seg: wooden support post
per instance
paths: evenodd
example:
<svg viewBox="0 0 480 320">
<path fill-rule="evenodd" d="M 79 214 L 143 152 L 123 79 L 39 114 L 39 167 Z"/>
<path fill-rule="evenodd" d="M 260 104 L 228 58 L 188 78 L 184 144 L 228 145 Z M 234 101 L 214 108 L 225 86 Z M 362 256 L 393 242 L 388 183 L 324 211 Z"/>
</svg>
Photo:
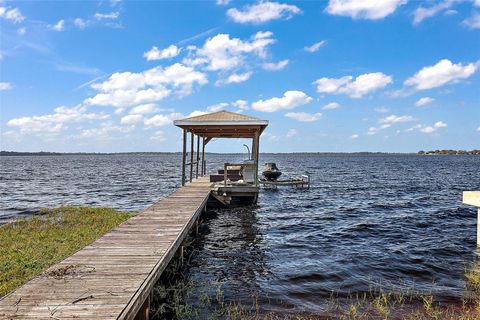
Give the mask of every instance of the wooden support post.
<svg viewBox="0 0 480 320">
<path fill-rule="evenodd" d="M 200 146 L 200 137 L 201 136 L 197 135 L 197 140 L 196 157 L 196 177 L 198 180 L 199 172 L 199 168 L 200 152 L 199 154 Z"/>
<path fill-rule="evenodd" d="M 191 132 L 191 147 L 190 164 L 190 182 L 192 182 L 193 178 L 193 174 L 194 150 L 194 134 L 195 133 Z"/>
<path fill-rule="evenodd" d="M 227 176 L 228 178 L 227 171 L 228 165 L 226 162 L 224 165 L 224 186 L 228 185 L 227 184 Z"/>
<path fill-rule="evenodd" d="M 149 313 L 150 309 L 151 299 L 152 294 L 150 293 L 146 298 L 140 309 L 135 317 L 135 320 L 149 320 Z"/>
<path fill-rule="evenodd" d="M 477 217 L 477 248 L 480 248 L 480 191 L 464 191 L 463 194 L 463 203 L 466 204 L 474 206 L 478 208 Z"/>
<path fill-rule="evenodd" d="M 184 263 L 184 247 L 182 244 L 179 249 L 180 251 L 180 253 L 181 265 L 185 264 Z"/>
<path fill-rule="evenodd" d="M 205 151 L 205 137 L 202 137 L 202 155 L 201 162 L 202 160 L 201 168 L 201 172 L 202 172 L 201 176 L 204 176 L 206 172 L 205 171 L 205 159 L 204 155 Z"/>
<path fill-rule="evenodd" d="M 187 136 L 187 132 L 184 128 L 183 133 L 183 139 L 182 158 L 182 186 L 184 186 L 186 181 L 186 144 Z"/>
<path fill-rule="evenodd" d="M 252 153 L 254 153 L 255 171 L 254 172 L 255 186 L 258 186 L 258 175 L 259 157 L 259 131 L 256 131 L 255 133 L 253 145 L 254 145 L 254 152 L 252 150 Z"/>
</svg>

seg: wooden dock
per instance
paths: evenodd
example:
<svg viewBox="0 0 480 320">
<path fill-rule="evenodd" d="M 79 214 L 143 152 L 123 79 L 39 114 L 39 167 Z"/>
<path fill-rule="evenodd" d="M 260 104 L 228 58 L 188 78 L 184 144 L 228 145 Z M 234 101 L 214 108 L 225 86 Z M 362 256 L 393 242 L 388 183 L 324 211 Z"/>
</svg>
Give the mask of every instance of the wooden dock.
<svg viewBox="0 0 480 320">
<path fill-rule="evenodd" d="M 208 200 L 210 193 L 210 183 L 207 178 L 202 177 L 180 188 L 169 196 L 128 220 L 96 241 L 55 265 L 0 300 L 0 319 L 148 319 L 148 309 L 151 290 L 174 255 L 183 250 L 182 243 L 198 219 Z"/>
</svg>

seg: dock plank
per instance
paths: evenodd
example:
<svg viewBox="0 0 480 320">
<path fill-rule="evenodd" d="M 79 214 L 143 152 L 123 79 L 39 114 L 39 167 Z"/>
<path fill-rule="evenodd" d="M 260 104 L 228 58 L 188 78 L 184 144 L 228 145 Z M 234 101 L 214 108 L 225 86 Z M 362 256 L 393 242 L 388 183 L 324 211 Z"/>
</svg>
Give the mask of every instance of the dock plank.
<svg viewBox="0 0 480 320">
<path fill-rule="evenodd" d="M 158 201 L 138 215 L 131 218 L 97 240 L 58 263 L 6 296 L 0 299 L 0 319 L 133 319 L 138 312 L 165 268 L 175 254 L 204 208 L 210 194 L 210 184 L 207 178 L 200 178 L 175 191 L 169 196 Z M 67 268 L 67 271 L 59 276 L 57 271 Z"/>
</svg>

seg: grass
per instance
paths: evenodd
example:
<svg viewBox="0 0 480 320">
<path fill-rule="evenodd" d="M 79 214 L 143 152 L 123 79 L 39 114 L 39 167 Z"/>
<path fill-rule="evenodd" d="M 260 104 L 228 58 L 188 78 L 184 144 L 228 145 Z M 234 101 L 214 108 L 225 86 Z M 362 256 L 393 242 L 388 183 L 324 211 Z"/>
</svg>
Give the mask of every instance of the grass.
<svg viewBox="0 0 480 320">
<path fill-rule="evenodd" d="M 43 210 L 41 215 L 25 218 L 0 226 L 0 298 L 42 272 L 49 267 L 89 244 L 124 221 L 131 217 L 131 213 L 119 212 L 113 209 L 105 208 L 77 207 L 59 207 L 61 208 Z"/>
</svg>

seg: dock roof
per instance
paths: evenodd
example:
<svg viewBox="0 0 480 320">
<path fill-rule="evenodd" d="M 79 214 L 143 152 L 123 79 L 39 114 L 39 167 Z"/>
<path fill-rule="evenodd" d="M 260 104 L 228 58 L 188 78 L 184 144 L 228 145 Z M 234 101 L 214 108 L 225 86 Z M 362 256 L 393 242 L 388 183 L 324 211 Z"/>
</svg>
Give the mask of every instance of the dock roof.
<svg viewBox="0 0 480 320">
<path fill-rule="evenodd" d="M 259 132 L 259 135 L 268 125 L 268 121 L 237 113 L 226 111 L 220 111 L 192 117 L 173 121 L 175 125 L 197 135 L 204 137 L 247 138 L 252 138 L 255 136 L 255 132 Z"/>
</svg>

